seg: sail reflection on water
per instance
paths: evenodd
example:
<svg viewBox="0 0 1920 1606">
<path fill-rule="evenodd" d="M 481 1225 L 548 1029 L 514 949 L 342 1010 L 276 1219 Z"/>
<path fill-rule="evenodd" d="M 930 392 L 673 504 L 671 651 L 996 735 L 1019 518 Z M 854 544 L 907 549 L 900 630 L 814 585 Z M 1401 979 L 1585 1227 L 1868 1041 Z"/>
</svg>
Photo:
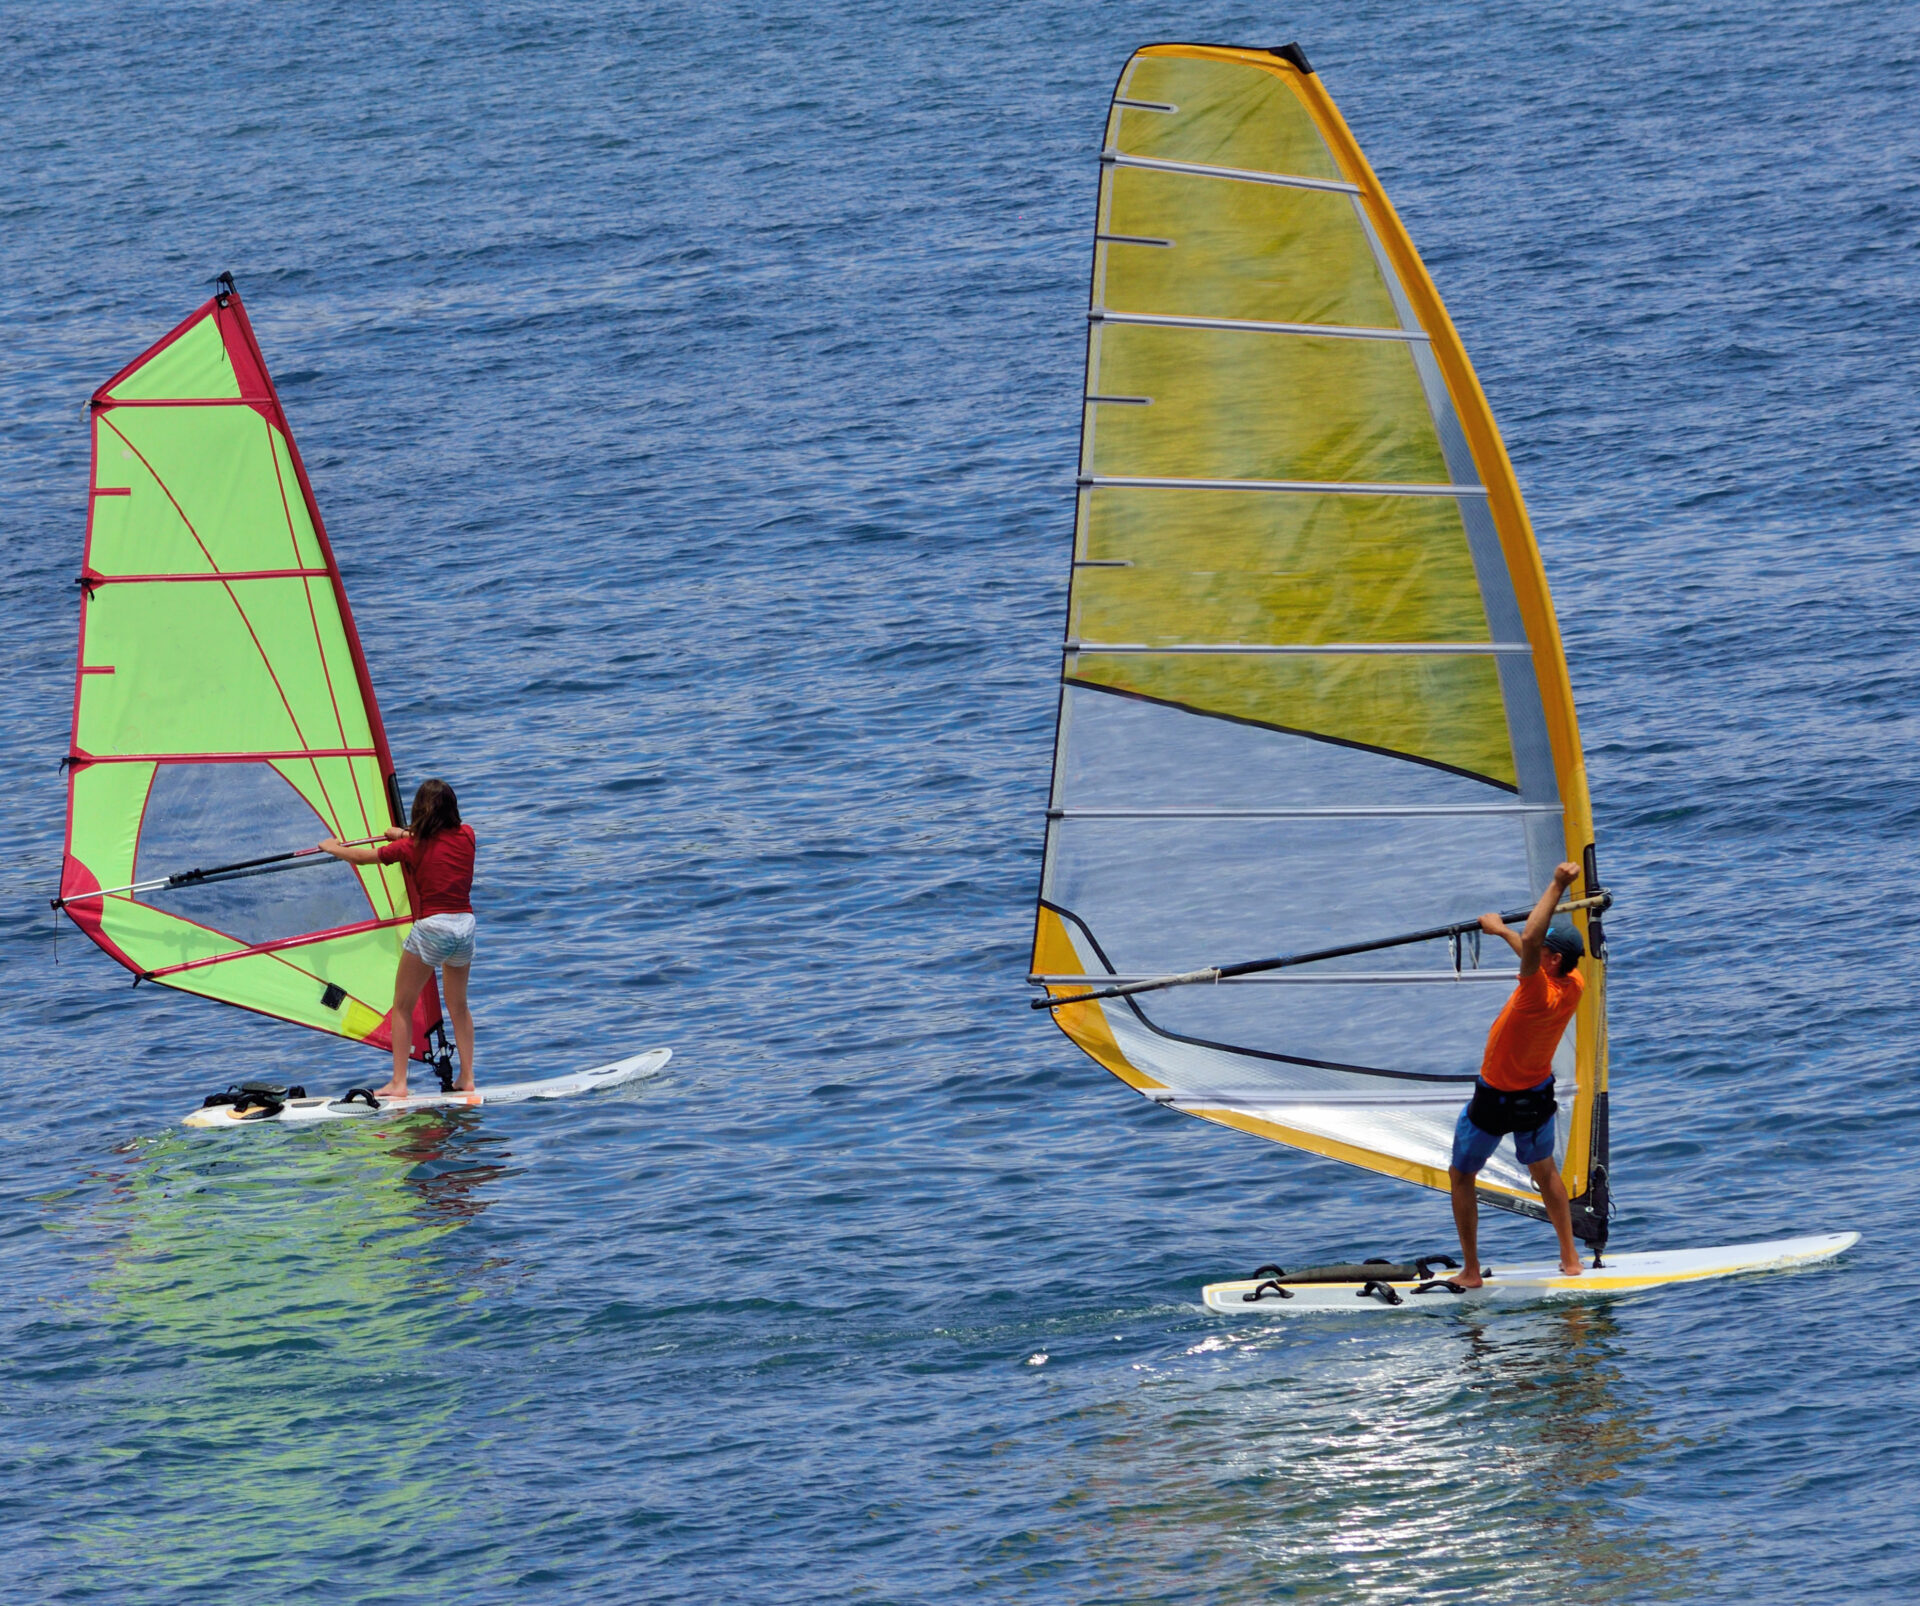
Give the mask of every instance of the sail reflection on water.
<svg viewBox="0 0 1920 1606">
<path fill-rule="evenodd" d="M 241 1144 L 168 1134 L 122 1150 L 105 1200 L 71 1229 L 76 1250 L 94 1245 L 102 1265 L 88 1285 L 110 1332 L 138 1333 L 138 1368 L 116 1367 L 90 1385 L 93 1417 L 117 1421 L 114 1439 L 143 1468 L 124 1506 L 112 1500 L 112 1466 L 103 1469 L 102 1498 L 118 1517 L 91 1524 L 81 1538 L 90 1567 L 189 1599 L 211 1579 L 230 1592 L 252 1577 L 267 1589 L 281 1553 L 314 1556 L 404 1530 L 421 1540 L 458 1537 L 464 1522 L 446 1490 L 475 1451 L 457 1349 L 461 1329 L 503 1262 L 463 1250 L 461 1230 L 487 1208 L 487 1189 L 511 1164 L 504 1141 L 458 1115 L 385 1127 L 346 1125 L 323 1134 L 255 1131 Z M 206 1523 L 190 1545 L 156 1544 L 153 1514 L 170 1510 L 251 1512 L 248 1523 Z M 271 1533 L 259 1530 L 262 1512 L 274 1513 Z"/>
</svg>

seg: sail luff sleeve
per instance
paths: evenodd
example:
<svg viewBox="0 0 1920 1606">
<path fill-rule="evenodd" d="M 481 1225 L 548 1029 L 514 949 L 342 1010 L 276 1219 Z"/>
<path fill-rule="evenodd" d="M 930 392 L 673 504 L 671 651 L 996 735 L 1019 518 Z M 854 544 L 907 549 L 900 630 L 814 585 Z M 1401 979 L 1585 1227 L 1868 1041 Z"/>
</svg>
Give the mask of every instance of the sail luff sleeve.
<svg viewBox="0 0 1920 1606">
<path fill-rule="evenodd" d="M 1523 505 L 1478 384 L 1404 231 L 1317 80 L 1271 52 L 1155 45 L 1129 60 L 1109 114 L 1096 219 L 1074 558 L 1034 970 L 1044 975 L 1182 974 L 1232 954 L 1326 949 L 1378 934 L 1380 921 L 1422 930 L 1486 908 L 1530 905 L 1551 866 L 1582 848 L 1591 827 L 1560 642 Z M 1451 1126 L 1512 973 L 1451 969 L 1443 943 L 1250 985 L 1199 987 L 1055 1010 L 1061 1028 L 1099 1062 L 1163 1103 L 1315 1152 L 1443 1189 Z M 1561 1147 L 1577 1180 L 1592 1080 L 1590 1018 L 1555 1063 L 1571 1108 Z M 1505 1158 L 1488 1167 L 1482 1187 L 1507 1203 L 1538 1205 L 1525 1170 Z"/>
</svg>

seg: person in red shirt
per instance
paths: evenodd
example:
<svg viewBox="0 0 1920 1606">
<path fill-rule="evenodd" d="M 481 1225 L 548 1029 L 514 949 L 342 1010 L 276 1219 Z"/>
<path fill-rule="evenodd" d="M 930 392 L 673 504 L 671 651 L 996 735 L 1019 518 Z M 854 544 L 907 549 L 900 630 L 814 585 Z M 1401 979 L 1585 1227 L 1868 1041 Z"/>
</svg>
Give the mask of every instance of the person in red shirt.
<svg viewBox="0 0 1920 1606">
<path fill-rule="evenodd" d="M 1577 930 L 1552 927 L 1553 917 L 1567 887 L 1581 874 L 1578 864 L 1561 863 L 1517 935 L 1496 912 L 1481 916 L 1481 929 L 1504 939 L 1519 955 L 1519 982 L 1490 1031 L 1474 1095 L 1457 1120 L 1449 1174 L 1453 1214 L 1460 1238 L 1464 1270 L 1450 1281 L 1465 1289 L 1483 1285 L 1477 1246 L 1478 1204 L 1475 1179 L 1506 1134 L 1512 1132 L 1517 1155 L 1537 1186 L 1559 1240 L 1561 1272 L 1576 1277 L 1582 1269 L 1572 1232 L 1569 1199 L 1554 1160 L 1555 1104 L 1552 1058 L 1583 994 L 1584 980 L 1577 969 L 1586 947 Z"/>
<path fill-rule="evenodd" d="M 474 1089 L 474 1029 L 468 1005 L 468 978 L 475 945 L 475 921 L 470 902 L 476 847 L 473 829 L 461 821 L 454 789 L 441 779 L 428 779 L 417 790 L 408 828 L 389 827 L 380 846 L 352 846 L 332 837 L 318 844 L 321 850 L 353 864 L 402 864 L 408 870 L 417 900 L 416 917 L 403 947 L 389 1022 L 394 1068 L 390 1082 L 376 1091 L 376 1097 L 406 1097 L 414 1004 L 430 976 L 438 969 L 461 1065 L 457 1089 Z"/>
</svg>

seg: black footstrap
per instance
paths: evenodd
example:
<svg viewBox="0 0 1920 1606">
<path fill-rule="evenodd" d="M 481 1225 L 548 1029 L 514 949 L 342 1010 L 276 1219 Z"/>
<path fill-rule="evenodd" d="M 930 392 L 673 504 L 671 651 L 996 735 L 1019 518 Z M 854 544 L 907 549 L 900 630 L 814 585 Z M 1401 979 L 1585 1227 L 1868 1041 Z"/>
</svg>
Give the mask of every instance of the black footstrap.
<svg viewBox="0 0 1920 1606">
<path fill-rule="evenodd" d="M 1445 1254 L 1431 1254 L 1417 1258 L 1414 1263 L 1418 1276 L 1422 1279 L 1430 1279 L 1434 1266 L 1443 1266 L 1451 1270 L 1461 1269 L 1461 1262 Z"/>
<path fill-rule="evenodd" d="M 1369 1279 L 1356 1294 L 1356 1298 L 1376 1297 L 1386 1304 L 1393 1306 L 1401 1305 L 1403 1301 L 1400 1295 L 1388 1284 L 1377 1279 Z"/>
<path fill-rule="evenodd" d="M 355 1087 L 348 1090 L 336 1103 L 347 1104 L 357 1101 L 364 1102 L 370 1110 L 378 1110 L 381 1106 L 380 1101 L 370 1088 Z"/>
<path fill-rule="evenodd" d="M 1429 1280 L 1419 1284 L 1412 1291 L 1415 1295 L 1443 1292 L 1458 1296 L 1464 1295 L 1468 1290 L 1446 1280 Z"/>
<path fill-rule="evenodd" d="M 1291 1299 L 1295 1295 L 1277 1281 L 1270 1279 L 1263 1282 L 1252 1291 L 1241 1296 L 1243 1302 L 1251 1303 L 1259 1301 L 1270 1291 L 1284 1299 Z"/>
</svg>

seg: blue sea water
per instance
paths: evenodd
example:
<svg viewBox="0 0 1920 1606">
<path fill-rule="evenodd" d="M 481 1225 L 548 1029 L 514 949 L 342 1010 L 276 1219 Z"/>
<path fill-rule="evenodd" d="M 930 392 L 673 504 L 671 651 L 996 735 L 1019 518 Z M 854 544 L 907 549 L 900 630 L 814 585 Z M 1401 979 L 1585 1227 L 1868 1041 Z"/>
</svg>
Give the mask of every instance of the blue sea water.
<svg viewBox="0 0 1920 1606">
<path fill-rule="evenodd" d="M 1920 168 L 1913 5 L 1298 6 L 1133 3 L 226 7 L 71 3 L 0 14 L 0 615 L 6 638 L 0 873 L 0 1598 L 18 1602 L 1907 1601 L 1920 1591 L 1916 1512 L 1914 945 Z M 1095 157 L 1111 82 L 1132 47 L 1167 37 L 1304 45 L 1395 198 L 1472 352 L 1528 494 L 1569 650 L 1609 882 L 1619 1245 L 1657 1248 L 1852 1227 L 1868 1236 L 1837 1268 L 1547 1312 L 1406 1322 L 1221 1320 L 1198 1306 L 1200 1283 L 1259 1263 L 1445 1247 L 1445 1201 L 1192 1121 L 1135 1099 L 1023 1006 L 1068 557 Z M 172 1124 L 203 1092 L 250 1073 L 342 1086 L 372 1067 L 334 1042 L 145 987 L 47 917 L 60 849 L 90 392 L 231 270 L 246 297 L 332 530 L 404 780 L 452 777 L 481 841 L 480 1074 L 554 1074 L 663 1042 L 677 1057 L 658 1083 L 574 1105 L 211 1142 Z M 1542 1248 L 1543 1228 L 1491 1222 L 1492 1257 Z"/>
</svg>

